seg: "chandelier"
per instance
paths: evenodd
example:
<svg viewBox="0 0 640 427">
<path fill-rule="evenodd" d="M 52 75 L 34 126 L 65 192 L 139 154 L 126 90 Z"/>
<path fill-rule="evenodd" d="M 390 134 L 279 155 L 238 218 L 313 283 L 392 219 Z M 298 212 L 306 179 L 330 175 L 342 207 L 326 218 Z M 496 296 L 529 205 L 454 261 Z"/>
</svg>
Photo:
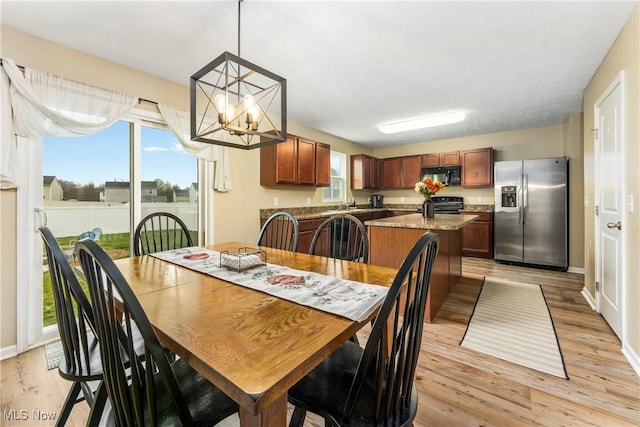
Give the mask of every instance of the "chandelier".
<svg viewBox="0 0 640 427">
<path fill-rule="evenodd" d="M 286 79 L 264 69 L 240 57 L 240 34 L 241 0 L 238 0 L 238 56 L 226 51 L 190 77 L 190 119 L 192 140 L 218 145 L 244 149 L 253 149 L 285 141 L 287 136 L 286 125 Z"/>
</svg>

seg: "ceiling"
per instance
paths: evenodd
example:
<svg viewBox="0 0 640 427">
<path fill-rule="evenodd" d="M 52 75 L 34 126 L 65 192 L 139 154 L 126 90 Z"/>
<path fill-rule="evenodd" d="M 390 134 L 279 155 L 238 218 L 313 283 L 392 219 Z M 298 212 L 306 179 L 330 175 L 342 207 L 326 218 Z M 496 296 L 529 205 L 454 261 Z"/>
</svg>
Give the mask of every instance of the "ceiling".
<svg viewBox="0 0 640 427">
<path fill-rule="evenodd" d="M 372 147 L 420 142 L 562 123 L 568 114 L 582 110 L 582 93 L 638 1 L 503 2 L 483 1 L 456 2 L 412 1 L 274 1 L 246 0 L 242 3 L 241 56 L 287 79 L 288 120 Z M 1 1 L 1 24 L 188 86 L 190 76 L 224 51 L 238 53 L 237 3 L 233 1 L 69 1 Z M 391 135 L 379 133 L 379 124 L 452 110 L 463 110 L 468 117 L 461 123 Z"/>
</svg>

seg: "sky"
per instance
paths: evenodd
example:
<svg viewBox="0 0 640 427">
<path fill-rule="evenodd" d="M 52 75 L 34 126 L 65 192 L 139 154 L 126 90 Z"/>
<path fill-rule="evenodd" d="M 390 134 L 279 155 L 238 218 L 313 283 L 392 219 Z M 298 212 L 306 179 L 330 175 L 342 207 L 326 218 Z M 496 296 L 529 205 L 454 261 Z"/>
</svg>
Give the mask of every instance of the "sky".
<svg viewBox="0 0 640 427">
<path fill-rule="evenodd" d="M 120 121 L 103 131 L 93 135 L 77 137 L 46 137 L 43 142 L 43 175 L 54 175 L 59 180 L 72 181 L 82 185 L 92 182 L 97 186 L 103 185 L 105 181 L 130 181 L 129 168 L 129 123 Z M 152 181 L 158 178 L 184 189 L 188 188 L 193 182 L 197 182 L 197 163 L 196 158 L 186 153 L 171 131 L 142 126 L 142 169 L 141 173 L 143 181 Z"/>
</svg>

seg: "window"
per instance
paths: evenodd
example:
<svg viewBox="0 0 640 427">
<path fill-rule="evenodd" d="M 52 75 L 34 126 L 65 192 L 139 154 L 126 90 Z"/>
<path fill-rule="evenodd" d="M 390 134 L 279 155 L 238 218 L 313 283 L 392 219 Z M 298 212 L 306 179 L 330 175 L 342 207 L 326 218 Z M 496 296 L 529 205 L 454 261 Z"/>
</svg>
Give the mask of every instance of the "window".
<svg viewBox="0 0 640 427">
<path fill-rule="evenodd" d="M 198 242 L 198 160 L 185 152 L 174 134 L 158 121 L 140 120 L 135 116 L 117 122 L 110 127 L 93 135 L 77 137 L 43 137 L 43 178 L 43 208 L 47 215 L 47 224 L 57 239 L 72 264 L 76 263 L 74 244 L 80 234 L 89 231 L 113 259 L 129 256 L 133 230 L 140 219 L 151 212 L 162 211 L 174 213 L 186 222 L 195 242 Z M 55 313 L 47 266 L 43 265 L 43 327 L 55 325 Z"/>
<path fill-rule="evenodd" d="M 332 150 L 330 156 L 331 156 L 330 165 L 331 170 L 330 175 L 330 187 L 323 188 L 323 192 L 322 195 L 323 201 L 346 201 L 346 154 L 338 152 Z"/>
</svg>

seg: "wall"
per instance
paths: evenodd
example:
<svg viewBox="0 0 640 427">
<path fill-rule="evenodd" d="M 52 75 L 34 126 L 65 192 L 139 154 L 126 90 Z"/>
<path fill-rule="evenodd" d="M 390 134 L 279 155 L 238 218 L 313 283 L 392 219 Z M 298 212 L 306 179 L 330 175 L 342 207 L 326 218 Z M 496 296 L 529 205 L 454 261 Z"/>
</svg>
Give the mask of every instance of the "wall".
<svg viewBox="0 0 640 427">
<path fill-rule="evenodd" d="M 15 345 L 17 341 L 15 325 L 16 319 L 16 285 L 17 280 L 15 267 L 16 263 L 16 190 L 4 190 L 0 192 L 0 236 L 3 236 L 0 240 L 0 350 Z"/>
<path fill-rule="evenodd" d="M 635 202 L 634 213 L 625 212 L 622 219 L 626 261 L 623 274 L 625 285 L 624 297 L 626 318 L 622 320 L 624 326 L 623 346 L 626 351 L 635 353 L 636 363 L 640 354 L 640 285 L 640 244 L 640 220 L 639 215 L 640 187 L 640 9 L 638 5 L 584 91 L 584 174 L 585 186 L 584 197 L 586 202 L 584 208 L 585 258 L 585 288 L 589 295 L 595 299 L 595 219 L 594 202 L 595 198 L 594 185 L 594 141 L 591 129 L 595 128 L 594 121 L 594 105 L 617 75 L 623 70 L 625 75 L 624 103 L 625 115 L 624 144 L 625 195 L 632 195 Z"/>
</svg>

